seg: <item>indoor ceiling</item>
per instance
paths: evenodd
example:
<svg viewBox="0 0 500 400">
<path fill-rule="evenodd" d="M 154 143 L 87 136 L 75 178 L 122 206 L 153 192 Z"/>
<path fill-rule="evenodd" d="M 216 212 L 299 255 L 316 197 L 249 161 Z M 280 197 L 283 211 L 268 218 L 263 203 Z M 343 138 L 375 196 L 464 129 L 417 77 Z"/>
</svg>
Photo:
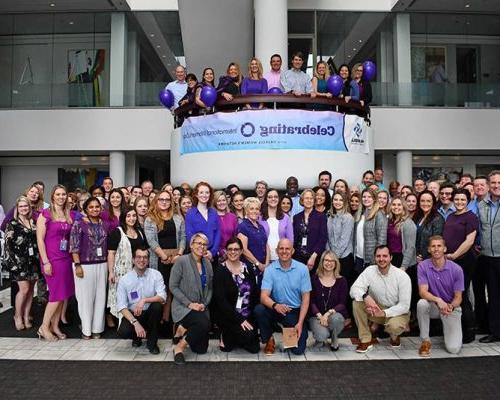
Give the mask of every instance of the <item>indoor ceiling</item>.
<svg viewBox="0 0 500 400">
<path fill-rule="evenodd" d="M 405 10 L 412 11 L 456 12 L 475 13 L 483 13 L 487 14 L 496 13 L 500 13 L 500 0 L 417 0 L 399 0 L 393 8 L 393 11 L 401 11 Z"/>
<path fill-rule="evenodd" d="M 12 13 L 49 12 L 56 12 L 61 11 L 65 12 L 78 11 L 100 11 L 129 10 L 126 0 L 0 0 L 0 13 Z"/>
</svg>

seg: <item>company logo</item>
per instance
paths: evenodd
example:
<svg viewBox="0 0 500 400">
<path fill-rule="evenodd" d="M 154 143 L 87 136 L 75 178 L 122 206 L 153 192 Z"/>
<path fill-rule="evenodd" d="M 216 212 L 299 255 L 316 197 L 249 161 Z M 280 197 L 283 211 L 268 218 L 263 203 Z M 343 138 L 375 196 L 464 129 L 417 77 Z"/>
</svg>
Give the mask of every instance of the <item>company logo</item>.
<svg viewBox="0 0 500 400">
<path fill-rule="evenodd" d="M 240 129 L 240 133 L 245 137 L 251 137 L 255 132 L 255 128 L 253 124 L 249 122 L 247 122 L 242 125 Z"/>
<path fill-rule="evenodd" d="M 360 123 L 358 122 L 357 122 L 353 129 L 353 131 L 358 138 L 361 137 L 362 131 L 362 127 Z"/>
</svg>

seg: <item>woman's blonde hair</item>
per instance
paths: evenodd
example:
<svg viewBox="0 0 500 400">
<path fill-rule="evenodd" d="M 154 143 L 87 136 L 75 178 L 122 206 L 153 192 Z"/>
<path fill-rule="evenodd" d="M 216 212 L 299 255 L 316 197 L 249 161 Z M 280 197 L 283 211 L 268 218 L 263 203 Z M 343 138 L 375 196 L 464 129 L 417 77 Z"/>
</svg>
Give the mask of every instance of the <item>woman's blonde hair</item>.
<svg viewBox="0 0 500 400">
<path fill-rule="evenodd" d="M 162 190 L 159 194 L 154 197 L 148 210 L 147 216 L 154 222 L 158 229 L 162 229 L 165 221 L 161 215 L 161 211 L 158 206 L 159 198 L 163 192 L 164 193 L 168 194 L 170 200 L 171 200 L 169 209 L 167 211 L 167 220 L 172 219 L 174 211 L 173 209 L 172 194 L 167 190 Z"/>
<path fill-rule="evenodd" d="M 333 272 L 334 278 L 338 278 L 341 277 L 340 272 L 340 262 L 338 257 L 333 251 L 329 250 L 325 250 L 322 254 L 320 259 L 316 273 L 319 277 L 323 277 L 325 272 L 324 267 L 324 260 L 326 256 L 330 255 L 334 260 L 335 268 L 334 266 Z"/>
<path fill-rule="evenodd" d="M 357 222 L 365 212 L 366 210 L 362 200 L 363 196 L 365 193 L 369 193 L 372 198 L 374 201 L 374 203 L 372 207 L 369 211 L 368 215 L 365 216 L 366 220 L 367 221 L 373 219 L 377 214 L 380 210 L 376 193 L 372 190 L 367 188 L 362 191 L 361 196 L 361 203 L 358 214 L 359 214 L 359 218 L 356 219 Z"/>
<path fill-rule="evenodd" d="M 241 69 L 239 63 L 235 62 L 231 62 L 228 66 L 226 70 L 226 72 L 229 76 L 229 71 L 232 66 L 236 67 L 238 75 L 237 81 L 238 85 L 241 83 L 242 79 Z"/>
<path fill-rule="evenodd" d="M 17 198 L 15 203 L 14 214 L 13 216 L 16 221 L 18 217 L 18 207 L 19 203 L 24 201 L 25 202 L 28 204 L 29 208 L 29 212 L 27 216 L 27 217 L 30 221 L 32 218 L 32 212 L 33 210 L 30 201 L 27 196 L 22 195 Z"/>
<path fill-rule="evenodd" d="M 319 80 L 328 80 L 328 79 L 330 76 L 330 72 L 329 67 L 327 63 L 323 61 L 319 61 L 316 65 L 316 67 L 314 73 L 314 77 L 315 77 Z M 321 64 L 325 66 L 325 72 L 324 77 L 320 77 L 318 71 L 318 66 L 321 65 Z"/>
<path fill-rule="evenodd" d="M 378 195 L 381 193 L 385 193 L 387 197 L 387 203 L 385 208 L 384 209 L 380 208 L 385 214 L 385 215 L 389 215 L 390 211 L 390 205 L 391 201 L 390 200 L 390 196 L 389 192 L 385 189 L 380 189 L 376 192 L 377 198 L 377 203 L 378 201 Z"/>
<path fill-rule="evenodd" d="M 246 197 L 243 203 L 243 207 L 245 211 L 245 215 L 246 213 L 246 211 L 249 206 L 253 204 L 257 204 L 259 207 L 260 210 L 261 203 L 257 197 Z"/>
<path fill-rule="evenodd" d="M 305 195 L 305 194 L 309 193 L 312 194 L 314 201 L 316 198 L 316 193 L 311 189 L 306 189 L 300 194 L 299 203 L 302 207 L 303 205 L 303 199 Z"/>
<path fill-rule="evenodd" d="M 356 71 L 359 67 L 363 65 L 362 63 L 358 63 L 354 64 L 354 65 L 351 70 L 351 79 L 355 80 L 355 75 Z"/>
<path fill-rule="evenodd" d="M 248 76 L 251 80 L 252 76 L 251 69 L 251 65 L 252 61 L 256 61 L 258 66 L 258 78 L 259 80 L 262 79 L 263 75 L 263 67 L 261 62 L 258 58 L 254 57 L 252 57 L 249 62 L 248 65 Z"/>
<path fill-rule="evenodd" d="M 60 184 L 56 184 L 52 189 L 50 199 L 50 210 L 51 218 L 56 221 L 57 217 L 55 206 L 54 199 L 55 192 L 59 189 L 65 190 L 66 196 L 68 192 L 66 188 L 66 187 Z M 71 224 L 73 222 L 71 218 L 69 204 L 66 197 L 65 205 L 64 203 L 63 207 L 63 211 L 66 221 L 66 222 Z"/>
<path fill-rule="evenodd" d="M 230 212 L 229 207 L 229 203 L 227 200 L 226 193 L 223 191 L 220 190 L 215 192 L 213 198 L 212 207 L 216 209 L 218 211 L 216 204 L 220 197 L 224 197 L 226 200 L 226 209 L 224 210 L 226 213 Z"/>
<path fill-rule="evenodd" d="M 389 208 L 389 221 L 393 223 L 396 227 L 396 231 L 399 232 L 401 228 L 402 224 L 409 216 L 408 206 L 406 202 L 403 198 L 399 197 L 394 197 L 390 203 L 391 207 L 393 202 L 398 200 L 400 201 L 402 205 L 403 211 L 402 215 L 400 217 L 396 217 L 393 213 L 392 211 L 392 207 Z"/>
<path fill-rule="evenodd" d="M 43 194 L 40 190 L 36 185 L 33 184 L 26 188 L 22 195 L 26 197 L 28 196 L 28 192 L 33 188 L 35 188 L 38 192 L 38 199 L 36 203 L 34 204 L 30 202 L 28 197 L 28 199 L 29 203 L 32 208 L 38 210 L 42 210 L 43 208 L 44 203 Z"/>
</svg>

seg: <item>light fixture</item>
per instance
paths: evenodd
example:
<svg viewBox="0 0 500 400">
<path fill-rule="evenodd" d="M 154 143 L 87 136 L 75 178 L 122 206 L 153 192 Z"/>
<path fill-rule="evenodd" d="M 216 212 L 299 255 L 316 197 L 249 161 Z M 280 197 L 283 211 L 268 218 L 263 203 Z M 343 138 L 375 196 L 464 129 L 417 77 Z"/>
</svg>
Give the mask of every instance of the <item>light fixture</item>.
<svg viewBox="0 0 500 400">
<path fill-rule="evenodd" d="M 362 43 L 362 41 L 363 40 L 359 39 L 359 43 Z"/>
<path fill-rule="evenodd" d="M 351 58 L 351 55 L 348 55 L 348 58 Z"/>
<path fill-rule="evenodd" d="M 54 3 L 50 3 L 50 5 L 49 3 L 50 7 L 54 7 L 57 5 Z"/>
<path fill-rule="evenodd" d="M 69 25 L 74 25 L 74 21 L 69 21 Z"/>
<path fill-rule="evenodd" d="M 155 34 L 151 33 L 153 34 L 150 34 L 150 37 L 155 37 Z"/>
<path fill-rule="evenodd" d="M 157 48 L 161 48 L 161 46 L 159 45 L 156 46 Z"/>
<path fill-rule="evenodd" d="M 88 161 L 88 157 L 84 156 L 83 156 L 79 159 L 83 162 Z"/>
<path fill-rule="evenodd" d="M 166 58 L 166 55 L 162 55 L 162 58 Z"/>
<path fill-rule="evenodd" d="M 440 160 L 440 156 L 436 155 L 437 156 L 433 156 L 432 159 L 432 160 L 436 161 Z"/>
<path fill-rule="evenodd" d="M 353 51 L 356 51 L 356 48 L 353 48 Z"/>
<path fill-rule="evenodd" d="M 465 8 L 470 8 L 470 4 L 465 4 Z"/>
</svg>

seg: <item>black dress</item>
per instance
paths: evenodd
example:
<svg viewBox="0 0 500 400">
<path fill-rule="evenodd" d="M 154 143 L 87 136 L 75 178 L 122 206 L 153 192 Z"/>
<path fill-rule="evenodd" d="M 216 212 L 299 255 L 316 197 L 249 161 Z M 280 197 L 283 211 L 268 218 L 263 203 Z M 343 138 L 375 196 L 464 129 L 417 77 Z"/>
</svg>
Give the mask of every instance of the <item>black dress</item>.
<svg viewBox="0 0 500 400">
<path fill-rule="evenodd" d="M 220 329 L 225 351 L 230 351 L 236 347 L 241 347 L 252 353 L 256 353 L 260 350 L 259 339 L 257 333 L 257 327 L 253 318 L 253 311 L 256 305 L 259 301 L 259 290 L 252 269 L 247 267 L 242 263 L 244 267 L 243 274 L 235 276 L 231 273 L 224 263 L 215 269 L 213 282 L 214 288 L 212 304 L 212 310 L 215 321 Z M 241 323 L 246 320 L 253 325 L 254 329 L 252 331 L 242 330 Z M 240 297 L 242 309 L 236 309 Z"/>
<path fill-rule="evenodd" d="M 158 242 L 161 249 L 177 249 L 177 233 L 175 223 L 173 219 L 168 220 L 164 221 L 163 228 L 158 231 Z M 170 275 L 173 264 L 163 264 L 159 258 L 158 261 L 158 270 L 162 275 L 166 286 L 168 289 Z"/>
<path fill-rule="evenodd" d="M 16 281 L 36 281 L 40 275 L 40 269 L 39 256 L 36 238 L 36 229 L 33 220 L 29 229 L 17 220 L 12 220 L 7 225 L 5 232 L 5 257 L 4 262 L 11 275 L 11 278 Z"/>
</svg>

